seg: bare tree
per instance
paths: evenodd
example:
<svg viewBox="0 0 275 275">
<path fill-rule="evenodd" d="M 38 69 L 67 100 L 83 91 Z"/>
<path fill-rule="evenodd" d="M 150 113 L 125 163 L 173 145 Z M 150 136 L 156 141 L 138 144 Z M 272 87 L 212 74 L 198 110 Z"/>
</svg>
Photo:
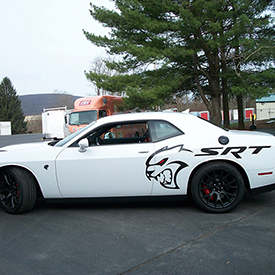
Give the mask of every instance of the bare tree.
<svg viewBox="0 0 275 275">
<path fill-rule="evenodd" d="M 68 109 L 72 109 L 73 108 L 74 100 L 73 101 L 72 96 L 65 91 L 54 90 L 54 99 L 52 103 L 52 107 L 65 107 L 65 105 Z"/>
<path fill-rule="evenodd" d="M 115 58 L 99 56 L 92 61 L 92 64 L 90 69 L 89 72 L 85 72 L 87 79 L 88 79 L 93 83 L 97 95 L 106 95 L 110 93 L 101 87 L 100 83 L 104 82 L 104 80 L 101 76 L 113 76 L 117 74 L 118 73 L 114 70 L 107 67 L 106 63 L 111 63 L 115 61 Z M 92 78 L 87 75 L 91 75 L 95 76 Z"/>
</svg>

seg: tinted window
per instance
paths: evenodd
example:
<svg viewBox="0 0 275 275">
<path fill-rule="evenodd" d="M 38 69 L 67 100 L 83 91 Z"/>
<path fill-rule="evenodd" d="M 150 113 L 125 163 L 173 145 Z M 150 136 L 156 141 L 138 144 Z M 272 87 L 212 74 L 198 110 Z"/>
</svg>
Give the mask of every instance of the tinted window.
<svg viewBox="0 0 275 275">
<path fill-rule="evenodd" d="M 154 142 L 166 139 L 180 135 L 181 135 L 184 133 L 181 131 L 173 125 L 168 122 L 164 121 L 151 121 L 150 124 L 150 128 L 152 135 L 153 140 Z"/>
<path fill-rule="evenodd" d="M 149 142 L 150 140 L 148 129 L 148 124 L 145 122 L 130 123 L 124 123 L 114 124 L 98 129 L 87 137 L 89 141 L 89 146 L 98 145 L 103 145 L 124 144 L 134 143 Z"/>
<path fill-rule="evenodd" d="M 105 110 L 99 110 L 99 118 L 106 117 L 107 115 L 107 111 Z"/>
</svg>

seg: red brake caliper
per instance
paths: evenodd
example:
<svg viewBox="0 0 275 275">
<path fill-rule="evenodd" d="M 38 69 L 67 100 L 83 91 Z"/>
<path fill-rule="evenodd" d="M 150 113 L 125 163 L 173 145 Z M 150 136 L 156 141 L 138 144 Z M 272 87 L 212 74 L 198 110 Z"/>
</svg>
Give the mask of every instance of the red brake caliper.
<svg viewBox="0 0 275 275">
<path fill-rule="evenodd" d="M 212 192 L 207 188 L 203 190 L 206 196 L 207 195 L 208 195 Z M 209 199 L 213 200 L 213 196 Z M 203 189 L 204 188 L 207 186 L 203 185 Z"/>
<path fill-rule="evenodd" d="M 19 190 L 17 188 L 17 193 L 16 191 L 18 197 L 19 193 Z M 16 187 L 18 188 L 18 184 L 16 182 Z"/>
</svg>

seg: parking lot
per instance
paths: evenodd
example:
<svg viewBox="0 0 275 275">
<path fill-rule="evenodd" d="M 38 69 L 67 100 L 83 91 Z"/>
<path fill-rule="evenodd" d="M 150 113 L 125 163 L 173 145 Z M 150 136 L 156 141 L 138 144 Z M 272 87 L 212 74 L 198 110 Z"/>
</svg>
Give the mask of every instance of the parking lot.
<svg viewBox="0 0 275 275">
<path fill-rule="evenodd" d="M 253 196 L 246 194 L 242 203 L 233 212 L 226 214 L 208 214 L 201 211 L 192 201 L 180 202 L 91 204 L 46 204 L 42 201 L 38 201 L 33 211 L 20 215 L 10 215 L 0 208 L 0 274 L 137 274 L 275 274 L 275 191 L 259 195 Z M 0 147 L 7 144 L 34 141 L 41 142 L 40 135 L 20 135 L 7 138 L 0 135 Z"/>
</svg>

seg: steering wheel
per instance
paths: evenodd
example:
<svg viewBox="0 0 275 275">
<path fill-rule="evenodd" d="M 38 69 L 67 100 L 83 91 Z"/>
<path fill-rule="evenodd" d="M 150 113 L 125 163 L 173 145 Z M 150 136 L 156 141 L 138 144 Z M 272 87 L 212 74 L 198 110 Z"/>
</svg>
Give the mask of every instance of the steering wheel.
<svg viewBox="0 0 275 275">
<path fill-rule="evenodd" d="M 103 142 L 101 138 L 100 137 L 96 137 L 96 139 L 95 140 L 97 145 L 101 145 Z"/>
</svg>

